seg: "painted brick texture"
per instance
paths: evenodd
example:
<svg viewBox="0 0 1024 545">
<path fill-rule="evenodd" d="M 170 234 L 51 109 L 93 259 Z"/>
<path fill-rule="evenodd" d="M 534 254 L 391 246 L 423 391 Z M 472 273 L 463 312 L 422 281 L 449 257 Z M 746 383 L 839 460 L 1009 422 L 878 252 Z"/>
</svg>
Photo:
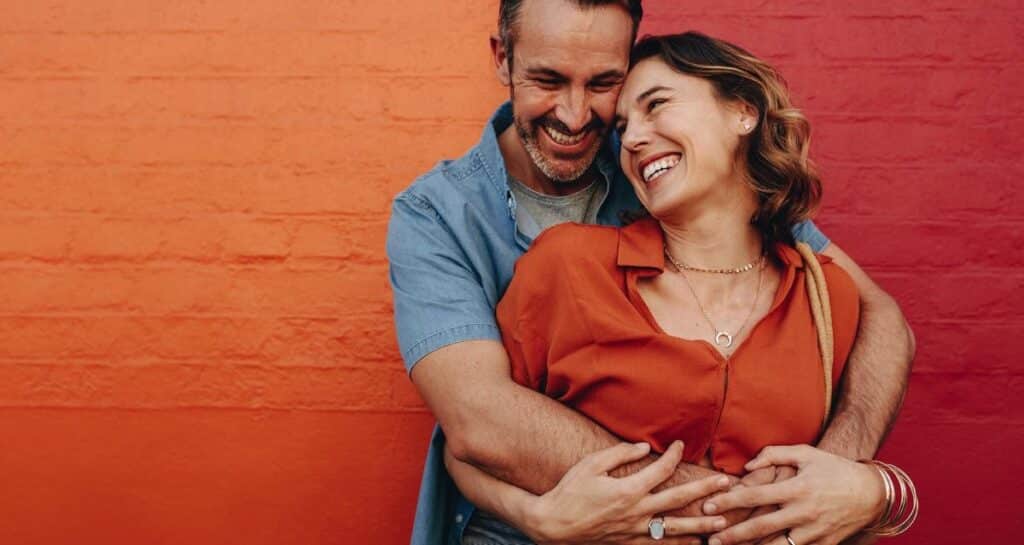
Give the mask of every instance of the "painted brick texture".
<svg viewBox="0 0 1024 545">
<path fill-rule="evenodd" d="M 487 38 L 495 23 L 497 1 L 325 1 L 13 2 L 0 19 L 0 452 L 1 543 L 38 544 L 77 543 L 406 543 L 431 419 L 401 367 L 394 339 L 383 246 L 390 198 L 442 157 L 456 157 L 476 141 L 485 120 L 505 96 L 488 64 Z M 1014 494 L 1024 483 L 1018 448 L 1024 446 L 1024 410 L 1014 403 L 1024 384 L 1024 369 L 1018 362 L 1024 328 L 1024 168 L 1019 163 L 1024 133 L 1024 6 L 1015 1 L 951 2 L 693 1 L 647 0 L 646 33 L 697 29 L 735 41 L 778 65 L 815 127 L 813 152 L 826 178 L 824 230 L 901 302 L 918 335 L 919 355 L 903 416 L 882 455 L 914 475 L 924 500 L 919 527 L 895 544 L 1006 542 L 1024 531 Z"/>
</svg>

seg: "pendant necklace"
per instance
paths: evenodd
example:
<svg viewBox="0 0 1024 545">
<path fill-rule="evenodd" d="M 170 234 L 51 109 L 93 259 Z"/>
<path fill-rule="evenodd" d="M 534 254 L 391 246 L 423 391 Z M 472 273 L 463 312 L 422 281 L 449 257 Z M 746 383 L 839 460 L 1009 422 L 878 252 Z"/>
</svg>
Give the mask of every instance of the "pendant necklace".
<svg viewBox="0 0 1024 545">
<path fill-rule="evenodd" d="M 666 243 L 664 250 L 666 258 L 675 266 L 684 280 L 706 321 L 711 327 L 714 334 L 714 344 L 719 347 L 728 349 L 732 347 L 735 338 L 740 336 L 749 321 L 757 304 L 763 280 L 764 253 L 755 261 L 741 267 L 730 269 L 704 269 L 687 266 L 676 261 L 669 251 Z M 738 330 L 734 333 L 718 328 L 707 313 L 688 278 L 684 270 L 688 270 L 721 274 L 737 274 L 751 270 L 756 266 L 758 270 L 758 281 L 753 302 L 750 309 Z"/>
</svg>

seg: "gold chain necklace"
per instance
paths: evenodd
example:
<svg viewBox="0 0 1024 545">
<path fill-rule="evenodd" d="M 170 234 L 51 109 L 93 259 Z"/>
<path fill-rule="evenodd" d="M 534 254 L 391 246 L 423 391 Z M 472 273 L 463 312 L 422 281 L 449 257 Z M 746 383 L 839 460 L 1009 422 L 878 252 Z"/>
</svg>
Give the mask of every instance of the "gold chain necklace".
<svg viewBox="0 0 1024 545">
<path fill-rule="evenodd" d="M 704 308 L 692 285 L 683 270 L 677 266 L 679 271 L 705 319 L 711 327 L 715 334 L 714 341 L 714 345 L 724 348 L 731 348 L 735 337 L 737 337 L 742 333 L 750 319 L 756 306 L 762 286 L 764 266 L 758 266 L 758 282 L 755 294 L 754 300 L 749 311 L 740 327 L 734 335 L 727 331 L 719 329 L 714 323 Z M 763 264 L 763 255 L 756 263 Z M 666 255 L 669 255 L 668 251 L 666 246 Z M 675 266 L 675 262 L 670 258 Z"/>
<path fill-rule="evenodd" d="M 702 268 L 689 265 L 680 262 L 675 259 L 670 252 L 666 243 L 664 246 L 664 252 L 667 259 L 680 271 L 687 270 L 697 272 L 719 274 L 739 274 L 749 271 L 762 262 L 764 258 L 763 252 L 757 259 L 743 266 L 734 268 Z"/>
</svg>

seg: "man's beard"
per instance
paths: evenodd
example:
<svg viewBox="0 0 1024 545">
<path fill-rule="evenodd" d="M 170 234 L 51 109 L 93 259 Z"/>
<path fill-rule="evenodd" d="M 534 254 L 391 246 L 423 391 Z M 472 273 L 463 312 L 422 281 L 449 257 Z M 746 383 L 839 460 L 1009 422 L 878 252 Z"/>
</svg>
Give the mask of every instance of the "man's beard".
<svg viewBox="0 0 1024 545">
<path fill-rule="evenodd" d="M 596 137 L 592 146 L 584 153 L 582 157 L 568 164 L 558 166 L 543 153 L 537 140 L 537 132 L 543 130 L 543 126 L 547 125 L 566 134 L 572 133 L 564 124 L 557 120 L 548 118 L 543 118 L 530 122 L 522 120 L 518 116 L 514 116 L 514 123 L 518 134 L 526 150 L 534 164 L 546 177 L 555 182 L 570 183 L 578 181 L 587 171 L 593 163 L 605 137 L 604 124 L 596 116 L 583 130 L 596 132 Z"/>
</svg>

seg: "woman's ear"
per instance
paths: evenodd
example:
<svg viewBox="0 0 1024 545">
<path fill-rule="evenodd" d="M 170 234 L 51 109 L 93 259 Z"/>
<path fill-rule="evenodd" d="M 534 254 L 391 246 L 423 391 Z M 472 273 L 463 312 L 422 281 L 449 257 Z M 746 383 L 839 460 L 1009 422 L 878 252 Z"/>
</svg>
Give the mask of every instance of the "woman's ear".
<svg viewBox="0 0 1024 545">
<path fill-rule="evenodd" d="M 741 101 L 735 102 L 735 110 L 737 117 L 737 126 L 739 134 L 744 135 L 750 134 L 756 129 L 759 122 L 759 114 L 758 110 L 748 103 Z"/>
<path fill-rule="evenodd" d="M 504 86 L 511 86 L 508 51 L 502 39 L 497 35 L 490 36 L 490 44 L 493 62 L 495 63 L 496 73 L 499 80 Z"/>
</svg>

